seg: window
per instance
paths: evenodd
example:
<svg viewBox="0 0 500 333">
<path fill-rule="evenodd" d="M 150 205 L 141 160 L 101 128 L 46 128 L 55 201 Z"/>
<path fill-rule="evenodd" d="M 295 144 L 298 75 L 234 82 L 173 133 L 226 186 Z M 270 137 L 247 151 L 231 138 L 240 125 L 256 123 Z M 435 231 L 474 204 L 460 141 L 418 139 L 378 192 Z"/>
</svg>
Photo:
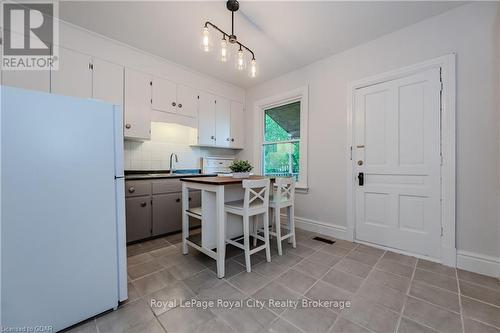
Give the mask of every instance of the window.
<svg viewBox="0 0 500 333">
<path fill-rule="evenodd" d="M 263 154 L 263 175 L 286 176 L 294 176 L 298 182 L 299 178 L 300 166 L 300 101 L 297 101 L 264 110 L 264 137 L 262 150 Z"/>
</svg>

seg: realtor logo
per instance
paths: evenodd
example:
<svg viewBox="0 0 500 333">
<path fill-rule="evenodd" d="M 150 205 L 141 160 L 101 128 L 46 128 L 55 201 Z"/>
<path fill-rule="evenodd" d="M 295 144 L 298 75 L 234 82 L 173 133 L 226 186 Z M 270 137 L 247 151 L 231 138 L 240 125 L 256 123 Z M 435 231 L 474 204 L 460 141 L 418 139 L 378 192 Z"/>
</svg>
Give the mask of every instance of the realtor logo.
<svg viewBox="0 0 500 333">
<path fill-rule="evenodd" d="M 2 69 L 7 70 L 46 70 L 57 69 L 57 57 L 55 44 L 58 45 L 57 3 L 37 2 L 23 3 L 13 3 L 5 2 L 2 4 L 3 16 L 3 48 Z"/>
</svg>

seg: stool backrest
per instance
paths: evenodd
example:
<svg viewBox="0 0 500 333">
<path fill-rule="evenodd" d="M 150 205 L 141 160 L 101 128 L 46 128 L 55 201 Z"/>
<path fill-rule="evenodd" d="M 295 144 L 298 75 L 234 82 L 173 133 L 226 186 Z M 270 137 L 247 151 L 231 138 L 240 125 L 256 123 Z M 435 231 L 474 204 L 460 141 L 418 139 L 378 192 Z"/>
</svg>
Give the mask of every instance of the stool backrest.
<svg viewBox="0 0 500 333">
<path fill-rule="evenodd" d="M 270 179 L 261 179 L 259 180 L 243 180 L 242 186 L 245 190 L 244 197 L 244 209 L 248 209 L 251 205 L 253 209 L 254 208 L 264 208 L 269 206 L 269 195 Z"/>
<path fill-rule="evenodd" d="M 274 188 L 275 192 L 273 193 L 274 199 L 278 202 L 285 201 L 289 201 L 294 202 L 295 186 L 295 179 L 292 177 L 276 177 Z"/>
</svg>

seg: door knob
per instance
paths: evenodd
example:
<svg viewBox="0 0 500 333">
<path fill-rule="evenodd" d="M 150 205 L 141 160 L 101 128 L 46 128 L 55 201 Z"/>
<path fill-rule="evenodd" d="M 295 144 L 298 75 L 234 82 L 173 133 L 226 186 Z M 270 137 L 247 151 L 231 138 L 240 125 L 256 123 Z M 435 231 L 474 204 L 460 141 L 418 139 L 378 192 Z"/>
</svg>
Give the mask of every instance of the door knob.
<svg viewBox="0 0 500 333">
<path fill-rule="evenodd" d="M 147 203 L 146 205 L 146 202 L 143 202 L 139 205 L 142 207 L 146 207 Z"/>
<path fill-rule="evenodd" d="M 180 102 L 178 105 L 179 108 L 182 108 L 182 104 Z"/>
<path fill-rule="evenodd" d="M 178 198 L 174 201 L 179 202 L 180 202 L 180 198 Z"/>
<path fill-rule="evenodd" d="M 358 175 L 358 182 L 359 186 L 364 186 L 364 174 L 363 172 L 359 172 Z"/>
<path fill-rule="evenodd" d="M 134 193 L 135 191 L 135 187 L 134 186 L 130 186 L 128 190 L 130 194 L 131 193 Z"/>
<path fill-rule="evenodd" d="M 131 128 L 131 124 L 126 124 L 125 127 L 126 129 L 130 129 Z"/>
<path fill-rule="evenodd" d="M 174 106 L 175 108 L 176 104 L 175 102 L 174 102 L 172 102 L 172 106 Z"/>
</svg>

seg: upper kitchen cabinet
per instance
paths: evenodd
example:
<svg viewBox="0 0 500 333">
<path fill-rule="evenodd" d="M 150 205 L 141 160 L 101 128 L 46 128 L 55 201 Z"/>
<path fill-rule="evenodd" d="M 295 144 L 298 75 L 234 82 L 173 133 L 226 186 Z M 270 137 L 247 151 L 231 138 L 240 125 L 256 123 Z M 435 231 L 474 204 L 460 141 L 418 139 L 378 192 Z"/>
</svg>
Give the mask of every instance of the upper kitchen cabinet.
<svg viewBox="0 0 500 333">
<path fill-rule="evenodd" d="M 234 102 L 232 100 L 230 107 L 231 112 L 230 117 L 230 124 L 231 142 L 230 146 L 233 148 L 244 149 L 244 108 L 242 103 Z"/>
<path fill-rule="evenodd" d="M 151 76 L 145 73 L 127 68 L 125 68 L 124 93 L 124 134 L 125 138 L 143 140 L 149 140 L 151 133 L 151 122 L 150 118 L 151 104 Z"/>
<path fill-rule="evenodd" d="M 196 117 L 197 113 L 197 105 L 198 95 L 195 89 L 169 81 L 165 79 L 154 77 L 151 83 L 152 99 L 151 104 L 153 110 L 172 113 L 189 117 Z"/>
<path fill-rule="evenodd" d="M 50 92 L 50 71 L 48 70 L 43 71 L 33 70 L 2 70 L 2 76 L 1 81 L 3 85 L 21 88 L 31 90 L 46 92 Z"/>
<path fill-rule="evenodd" d="M 199 92 L 198 115 L 198 145 L 207 146 L 216 146 L 216 117 L 215 96 L 207 93 Z"/>
<path fill-rule="evenodd" d="M 230 123 L 230 114 L 231 116 L 230 107 L 230 102 L 226 99 L 217 97 L 215 102 L 216 116 L 216 145 L 220 147 L 230 147 L 231 140 Z"/>
<path fill-rule="evenodd" d="M 101 59 L 94 58 L 92 62 L 92 98 L 97 99 L 118 105 L 123 105 L 123 93 L 124 69 L 123 67 Z"/>
<path fill-rule="evenodd" d="M 59 46 L 59 69 L 51 71 L 51 92 L 58 94 L 86 98 L 92 98 L 92 61 L 91 56 L 71 50 Z"/>
</svg>

